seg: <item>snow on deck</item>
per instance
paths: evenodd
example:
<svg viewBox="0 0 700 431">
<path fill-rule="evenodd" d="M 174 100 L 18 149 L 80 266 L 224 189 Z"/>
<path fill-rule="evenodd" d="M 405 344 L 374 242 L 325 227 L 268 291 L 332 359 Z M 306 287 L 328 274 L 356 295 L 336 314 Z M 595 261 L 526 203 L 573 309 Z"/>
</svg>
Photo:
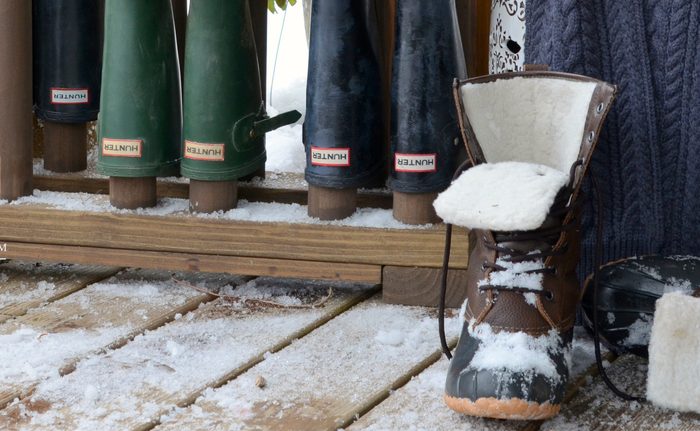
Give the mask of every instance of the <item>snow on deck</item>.
<svg viewBox="0 0 700 431">
<path fill-rule="evenodd" d="M 164 425 L 158 430 L 195 429 L 223 430 L 232 429 L 277 429 L 283 423 L 286 430 L 331 429 L 342 425 L 352 418 L 356 411 L 361 411 L 366 402 L 391 389 L 396 381 L 407 374 L 415 366 L 440 349 L 436 334 L 437 320 L 423 308 L 383 304 L 378 300 L 370 300 L 343 314 L 287 348 L 268 357 L 261 363 L 222 388 L 208 391 L 195 405 L 164 418 Z M 446 320 L 448 335 L 456 337 L 461 326 L 458 317 Z M 263 388 L 256 387 L 256 380 L 261 377 L 267 381 Z"/>
<path fill-rule="evenodd" d="M 33 306 L 26 314 L 0 325 L 0 387 L 28 390 L 14 392 L 18 398 L 0 412 L 0 430 L 128 430 L 154 427 L 159 430 L 244 430 L 248 429 L 335 430 L 341 425 L 351 430 L 536 430 L 540 423 L 481 420 L 455 414 L 441 402 L 447 362 L 438 355 L 436 312 L 428 308 L 387 305 L 376 299 L 364 300 L 372 291 L 365 285 L 333 284 L 333 295 L 325 301 L 330 283 L 258 278 L 249 281 L 231 276 L 171 274 L 167 272 L 130 270 L 100 281 L 49 304 Z M 700 429 L 700 417 L 636 404 L 623 403 L 612 396 L 599 379 L 585 371 L 593 362 L 593 346 L 584 330 L 574 331 L 572 382 L 583 384 L 562 409 L 562 415 L 542 425 L 547 430 L 625 429 L 644 430 L 660 429 L 683 430 Z M 644 387 L 645 363 L 624 358 L 610 364 L 612 377 L 627 389 Z M 31 264 L 16 265 L 43 283 L 53 277 Z M 102 347 L 131 330 L 141 334 L 100 352 Z M 458 316 L 447 320 L 448 334 L 454 339 L 461 325 Z M 57 370 L 76 357 L 82 358 L 62 376 Z M 174 313 L 193 298 L 200 298 L 188 312 Z M 211 289 L 229 297 L 215 300 L 200 289 Z M 190 283 L 172 283 L 173 277 Z"/>
<path fill-rule="evenodd" d="M 197 213 L 191 215 L 207 219 L 243 221 L 265 223 L 291 223 L 393 229 L 425 229 L 434 225 L 408 225 L 395 220 L 390 209 L 366 208 L 358 208 L 352 216 L 341 220 L 325 221 L 308 216 L 306 205 L 259 202 L 249 202 L 245 200 L 239 200 L 237 208 L 225 212 L 221 211 L 209 214 Z M 189 212 L 189 200 L 176 198 L 161 198 L 156 207 L 133 210 L 118 209 L 109 204 L 109 196 L 81 193 L 56 192 L 35 190 L 31 196 L 22 197 L 10 203 L 0 201 L 0 205 L 42 205 L 66 211 L 78 211 L 123 214 L 132 214 L 158 216 L 191 216 Z"/>
<path fill-rule="evenodd" d="M 262 358 L 264 353 L 320 322 L 331 314 L 338 312 L 362 294 L 360 290 L 340 290 L 325 304 L 316 308 L 293 309 L 254 307 L 218 300 L 203 305 L 193 312 L 177 317 L 173 322 L 139 336 L 122 348 L 100 355 L 91 356 L 80 362 L 74 372 L 64 376 L 53 375 L 41 382 L 27 399 L 15 402 L 0 414 L 0 424 L 16 424 L 21 429 L 119 430 L 136 428 L 157 419 L 175 406 L 236 370 Z M 261 285 L 248 284 L 239 289 L 230 286 L 223 289 L 222 293 L 248 299 L 271 300 L 282 305 L 299 305 L 299 301 L 310 304 L 327 294 L 327 288 L 280 285 L 272 281 Z M 143 294 L 132 301 L 132 307 L 141 301 L 168 300 L 157 284 L 147 281 L 142 283 Z M 49 410 L 31 408 L 37 405 L 51 406 Z M 125 289 L 124 296 L 133 293 Z M 113 291 L 108 287 L 102 287 L 107 292 Z"/>
<path fill-rule="evenodd" d="M 170 274 L 128 270 L 101 282 L 90 286 L 46 306 L 32 309 L 27 314 L 0 325 L 0 399 L 48 378 L 58 376 L 59 370 L 85 355 L 108 346 L 132 334 L 141 332 L 148 323 L 198 297 L 203 300 L 203 294 L 194 290 L 176 286 L 170 279 Z M 182 277 L 200 285 L 211 288 L 242 280 L 236 277 L 221 278 L 217 276 L 187 276 L 183 273 Z"/>
</svg>

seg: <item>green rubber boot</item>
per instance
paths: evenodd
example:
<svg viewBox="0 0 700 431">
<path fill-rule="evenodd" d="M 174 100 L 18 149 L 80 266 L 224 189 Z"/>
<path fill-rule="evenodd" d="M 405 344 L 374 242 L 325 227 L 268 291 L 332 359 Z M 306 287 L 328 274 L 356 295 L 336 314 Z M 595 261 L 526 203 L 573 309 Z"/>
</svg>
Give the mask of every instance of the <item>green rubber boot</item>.
<svg viewBox="0 0 700 431">
<path fill-rule="evenodd" d="M 265 168 L 266 156 L 264 142 L 264 134 L 281 126 L 297 121 L 301 115 L 296 111 L 291 111 L 272 118 L 267 117 L 263 102 L 257 56 L 248 1 L 244 0 L 192 0 L 189 12 L 185 60 L 184 109 L 184 137 L 182 175 L 194 180 L 215 182 L 235 180 Z"/>
<path fill-rule="evenodd" d="M 182 119 L 179 69 L 172 8 L 170 0 L 105 0 L 105 19 L 104 56 L 98 138 L 99 145 L 98 173 L 114 177 L 150 177 L 178 175 L 179 171 Z"/>
</svg>

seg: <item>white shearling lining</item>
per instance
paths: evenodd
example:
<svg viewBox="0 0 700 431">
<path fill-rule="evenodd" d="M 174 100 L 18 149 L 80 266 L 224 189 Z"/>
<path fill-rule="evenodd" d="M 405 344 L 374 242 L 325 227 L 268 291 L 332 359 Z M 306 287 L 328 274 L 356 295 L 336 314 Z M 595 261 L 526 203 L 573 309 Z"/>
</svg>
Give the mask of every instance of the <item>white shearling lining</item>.
<svg viewBox="0 0 700 431">
<path fill-rule="evenodd" d="M 577 159 L 584 134 L 584 127 L 593 93 L 596 87 L 595 83 L 563 79 L 519 77 L 478 84 L 468 83 L 461 87 L 464 109 L 487 162 L 519 161 L 545 165 L 563 172 L 569 172 L 570 167 Z"/>
<path fill-rule="evenodd" d="M 700 412 L 700 299 L 678 292 L 664 294 L 657 302 L 649 347 L 649 362 L 647 388 L 647 399 L 657 406 L 682 411 Z"/>
<path fill-rule="evenodd" d="M 437 213 L 445 222 L 473 229 L 486 229 L 500 231 L 520 231 L 536 229 L 543 224 L 559 190 L 568 183 L 569 175 L 544 165 L 516 162 L 503 162 L 481 164 L 467 170 L 446 190 L 439 195 L 433 204 Z"/>
</svg>

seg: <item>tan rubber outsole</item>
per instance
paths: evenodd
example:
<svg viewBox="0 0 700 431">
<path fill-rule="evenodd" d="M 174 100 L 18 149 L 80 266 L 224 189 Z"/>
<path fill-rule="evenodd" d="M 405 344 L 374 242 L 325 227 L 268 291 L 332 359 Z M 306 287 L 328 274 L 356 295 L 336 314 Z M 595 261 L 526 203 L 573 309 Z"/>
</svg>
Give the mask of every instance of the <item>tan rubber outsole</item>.
<svg viewBox="0 0 700 431">
<path fill-rule="evenodd" d="M 473 416 L 492 418 L 497 419 L 520 420 L 541 420 L 550 418 L 558 414 L 560 410 L 560 405 L 555 405 L 548 402 L 542 404 L 515 398 L 509 400 L 505 400 L 493 398 L 480 398 L 475 401 L 464 398 L 457 398 L 444 394 L 444 400 L 448 407 L 457 412 Z"/>
</svg>

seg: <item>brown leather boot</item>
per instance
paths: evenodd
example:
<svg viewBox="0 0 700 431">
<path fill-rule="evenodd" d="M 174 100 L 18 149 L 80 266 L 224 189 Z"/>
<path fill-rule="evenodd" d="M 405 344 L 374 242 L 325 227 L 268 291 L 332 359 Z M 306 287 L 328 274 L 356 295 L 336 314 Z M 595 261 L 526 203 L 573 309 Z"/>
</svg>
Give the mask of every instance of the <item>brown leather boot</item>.
<svg viewBox="0 0 700 431">
<path fill-rule="evenodd" d="M 445 398 L 447 405 L 458 412 L 485 417 L 528 420 L 548 418 L 558 413 L 568 381 L 573 327 L 580 291 L 576 274 L 580 239 L 580 188 L 603 122 L 614 97 L 615 86 L 583 76 L 543 71 L 533 71 L 488 76 L 455 83 L 455 95 L 462 131 L 472 165 L 435 202 L 437 213 L 447 222 L 469 228 L 470 255 L 463 331 L 448 370 Z"/>
</svg>

